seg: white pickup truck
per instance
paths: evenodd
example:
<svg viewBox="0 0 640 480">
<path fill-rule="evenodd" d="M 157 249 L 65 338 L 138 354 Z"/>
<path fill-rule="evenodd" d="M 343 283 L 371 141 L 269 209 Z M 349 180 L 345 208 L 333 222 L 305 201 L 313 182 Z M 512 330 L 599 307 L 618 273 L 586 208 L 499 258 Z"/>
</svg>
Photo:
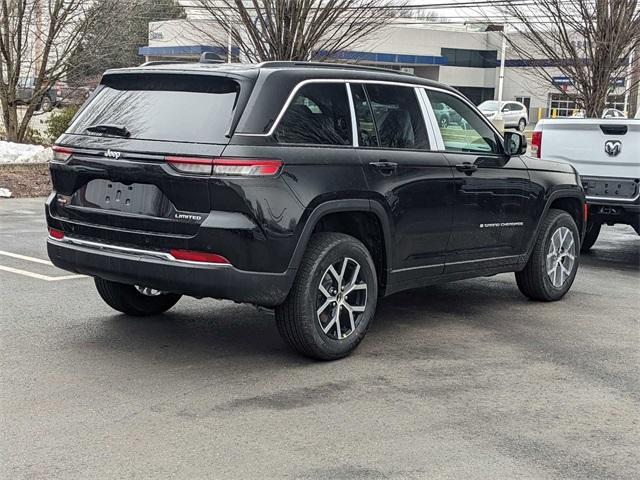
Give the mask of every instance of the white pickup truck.
<svg viewBox="0 0 640 480">
<path fill-rule="evenodd" d="M 602 224 L 612 225 L 617 223 L 631 225 L 640 235 L 640 120 L 632 119 L 583 119 L 566 118 L 562 119 L 544 119 L 538 122 L 532 135 L 531 156 L 551 160 L 562 161 L 572 164 L 580 175 L 589 207 L 589 219 L 586 234 L 582 244 L 582 252 L 588 251 L 596 241 Z"/>
</svg>

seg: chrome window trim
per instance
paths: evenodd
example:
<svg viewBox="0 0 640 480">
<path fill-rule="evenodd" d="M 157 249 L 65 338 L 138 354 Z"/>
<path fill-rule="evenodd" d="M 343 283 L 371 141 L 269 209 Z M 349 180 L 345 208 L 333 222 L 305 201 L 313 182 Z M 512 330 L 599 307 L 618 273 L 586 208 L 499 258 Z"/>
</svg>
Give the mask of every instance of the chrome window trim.
<svg viewBox="0 0 640 480">
<path fill-rule="evenodd" d="M 234 135 L 256 137 L 268 137 L 273 135 L 286 111 L 301 88 L 309 84 L 316 83 L 331 83 L 346 84 L 347 81 L 343 79 L 307 79 L 296 84 L 289 95 L 269 130 L 265 133 L 250 133 L 236 132 Z"/>
<path fill-rule="evenodd" d="M 292 90 L 269 130 L 265 133 L 252 133 L 236 132 L 234 135 L 250 137 L 269 137 L 273 135 L 286 111 L 301 88 L 306 85 L 316 83 L 339 83 L 347 85 L 354 84 L 373 84 L 390 85 L 441 92 L 455 97 L 462 101 L 472 108 L 481 118 L 496 134 L 501 140 L 502 134 L 480 113 L 478 109 L 462 95 L 449 90 L 431 86 L 418 84 L 385 80 L 352 79 L 328 78 L 315 78 L 304 80 L 296 84 Z M 350 95 L 350 88 L 347 88 L 347 94 Z M 353 146 L 358 145 L 355 141 Z"/>
<path fill-rule="evenodd" d="M 427 129 L 430 136 L 434 141 L 430 143 L 430 151 L 436 151 L 441 152 L 445 150 L 443 138 L 439 127 L 438 122 L 426 92 L 423 88 L 416 88 L 418 97 L 425 117 L 425 121 L 427 125 Z"/>
<path fill-rule="evenodd" d="M 350 82 L 346 82 L 347 98 L 348 98 L 350 115 L 351 116 L 352 138 L 352 146 L 357 147 L 359 146 L 359 135 L 356 116 L 355 107 L 353 100 L 353 96 L 351 90 L 351 86 Z"/>
</svg>

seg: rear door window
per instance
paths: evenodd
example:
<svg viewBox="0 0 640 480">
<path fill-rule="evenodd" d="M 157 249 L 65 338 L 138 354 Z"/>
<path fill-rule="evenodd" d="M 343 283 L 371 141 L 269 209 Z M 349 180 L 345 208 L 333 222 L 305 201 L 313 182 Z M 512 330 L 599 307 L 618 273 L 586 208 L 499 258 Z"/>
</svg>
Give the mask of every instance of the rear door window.
<svg viewBox="0 0 640 480">
<path fill-rule="evenodd" d="M 106 76 L 103 82 L 103 87 L 71 126 L 67 133 L 87 135 L 110 135 L 109 130 L 105 133 L 91 131 L 90 127 L 98 125 L 110 125 L 125 128 L 128 138 L 135 139 L 214 144 L 228 144 L 227 134 L 240 89 L 239 83 L 229 78 L 204 75 L 158 74 L 123 74 Z"/>
<path fill-rule="evenodd" d="M 429 149 L 424 119 L 415 90 L 409 87 L 390 85 L 368 84 L 365 87 L 377 129 L 377 139 L 380 147 L 398 149 Z"/>
<path fill-rule="evenodd" d="M 300 88 L 278 125 L 275 132 L 275 139 L 281 143 L 327 145 L 352 145 L 351 120 L 346 91 L 346 85 L 342 83 L 310 83 Z"/>
</svg>

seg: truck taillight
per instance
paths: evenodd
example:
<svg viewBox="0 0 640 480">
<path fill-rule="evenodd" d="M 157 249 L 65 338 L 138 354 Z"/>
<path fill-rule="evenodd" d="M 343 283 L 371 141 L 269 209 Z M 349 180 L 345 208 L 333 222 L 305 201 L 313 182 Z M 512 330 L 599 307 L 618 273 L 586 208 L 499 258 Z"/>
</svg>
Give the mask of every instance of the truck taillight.
<svg viewBox="0 0 640 480">
<path fill-rule="evenodd" d="M 73 153 L 73 150 L 70 148 L 58 146 L 54 145 L 52 148 L 53 152 L 53 157 L 52 162 L 57 163 L 66 163 L 69 159 Z"/>
<path fill-rule="evenodd" d="M 164 158 L 172 167 L 181 172 L 187 173 L 207 175 L 236 176 L 272 176 L 278 173 L 283 163 L 279 160 L 267 159 L 235 158 L 230 157 L 226 158 L 175 157 L 169 156 Z"/>
<path fill-rule="evenodd" d="M 535 131 L 532 133 L 531 148 L 531 152 L 533 156 L 537 158 L 541 158 L 541 149 L 542 135 L 542 131 Z"/>
</svg>

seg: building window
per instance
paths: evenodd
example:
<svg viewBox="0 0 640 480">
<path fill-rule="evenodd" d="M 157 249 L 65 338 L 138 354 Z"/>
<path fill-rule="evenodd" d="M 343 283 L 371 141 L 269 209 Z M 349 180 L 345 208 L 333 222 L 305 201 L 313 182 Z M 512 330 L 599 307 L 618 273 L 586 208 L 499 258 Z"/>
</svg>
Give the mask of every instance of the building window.
<svg viewBox="0 0 640 480">
<path fill-rule="evenodd" d="M 555 117 L 569 117 L 583 109 L 582 105 L 568 95 L 560 93 L 551 93 L 549 96 L 549 109 L 548 116 L 553 118 L 555 109 Z M 607 98 L 606 108 L 614 108 L 623 111 L 625 95 L 618 95 L 610 94 Z"/>
<path fill-rule="evenodd" d="M 472 87 L 454 86 L 458 91 L 467 97 L 470 101 L 476 105 L 478 105 L 487 100 L 494 100 L 494 88 Z"/>
<path fill-rule="evenodd" d="M 441 48 L 441 55 L 447 58 L 447 66 L 469 67 L 478 68 L 495 68 L 497 65 L 497 51 L 493 50 L 474 50 L 447 48 Z"/>
</svg>

